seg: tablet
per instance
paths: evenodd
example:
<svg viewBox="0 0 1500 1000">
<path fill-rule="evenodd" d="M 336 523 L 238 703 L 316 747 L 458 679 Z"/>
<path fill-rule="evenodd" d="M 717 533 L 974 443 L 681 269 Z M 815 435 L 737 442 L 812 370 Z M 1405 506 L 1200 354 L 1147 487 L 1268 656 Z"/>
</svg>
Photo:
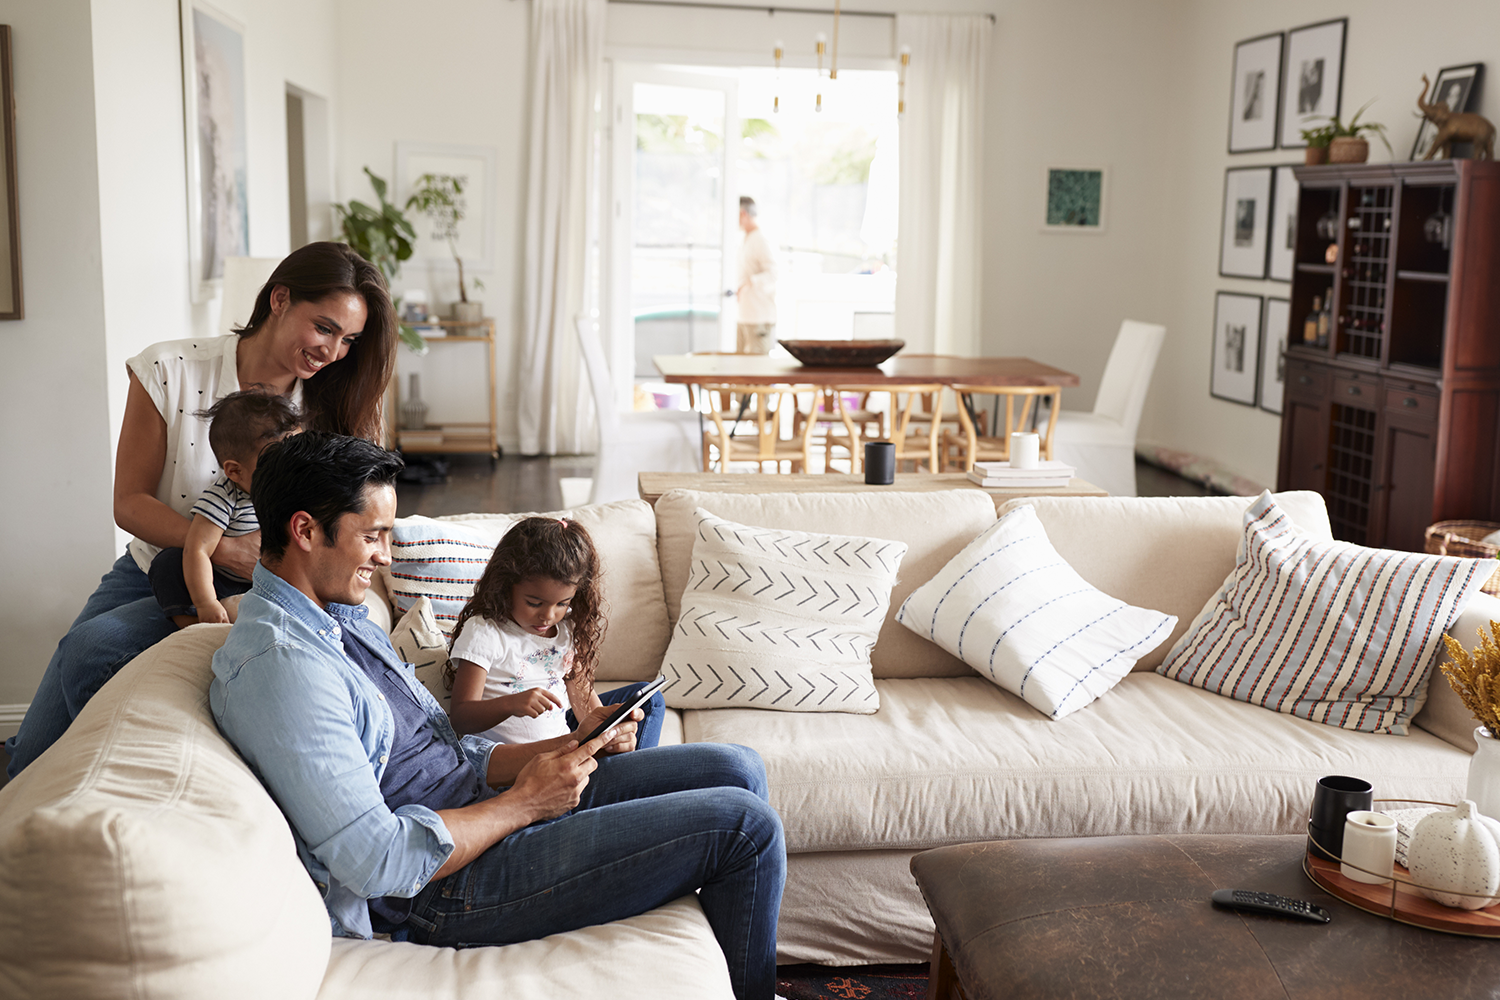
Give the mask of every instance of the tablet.
<svg viewBox="0 0 1500 1000">
<path fill-rule="evenodd" d="M 637 692 L 634 697 L 620 704 L 611 715 L 593 731 L 580 741 L 580 745 L 592 741 L 617 724 L 635 709 L 640 707 L 667 684 L 665 677 L 659 676 Z"/>
</svg>

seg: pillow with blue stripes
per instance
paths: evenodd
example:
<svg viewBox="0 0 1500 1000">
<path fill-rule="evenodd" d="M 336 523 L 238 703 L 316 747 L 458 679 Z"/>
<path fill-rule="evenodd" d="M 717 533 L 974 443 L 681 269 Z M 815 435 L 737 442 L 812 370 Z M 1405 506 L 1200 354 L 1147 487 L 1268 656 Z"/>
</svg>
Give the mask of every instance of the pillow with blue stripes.
<svg viewBox="0 0 1500 1000">
<path fill-rule="evenodd" d="M 1411 718 L 1424 702 L 1429 673 L 1441 647 L 1441 637 L 1492 573 L 1494 562 L 1385 550 L 1303 536 L 1267 491 L 1246 509 L 1235 568 L 1157 669 L 1162 675 L 1232 698 L 1316 722 L 1362 732 L 1406 735 Z"/>
<path fill-rule="evenodd" d="M 1018 696 L 1053 721 L 1091 704 L 1125 677 L 1137 660 L 1167 639 L 1177 621 L 1175 616 L 1126 604 L 1089 585 L 1055 550 L 1030 504 L 1009 511 L 964 548 L 936 576 L 912 593 L 898 610 L 897 621 L 952 653 L 999 687 Z"/>
</svg>

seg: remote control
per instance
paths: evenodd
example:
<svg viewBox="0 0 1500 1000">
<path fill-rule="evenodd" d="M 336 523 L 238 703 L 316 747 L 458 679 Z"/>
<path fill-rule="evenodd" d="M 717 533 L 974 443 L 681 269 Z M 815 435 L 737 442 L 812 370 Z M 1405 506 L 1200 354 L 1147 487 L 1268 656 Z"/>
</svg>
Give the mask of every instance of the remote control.
<svg viewBox="0 0 1500 1000">
<path fill-rule="evenodd" d="M 1221 889 L 1213 892 L 1212 901 L 1215 906 L 1259 913 L 1297 918 L 1313 922 L 1326 923 L 1332 919 L 1327 910 L 1306 901 L 1259 891 L 1239 889 Z"/>
</svg>

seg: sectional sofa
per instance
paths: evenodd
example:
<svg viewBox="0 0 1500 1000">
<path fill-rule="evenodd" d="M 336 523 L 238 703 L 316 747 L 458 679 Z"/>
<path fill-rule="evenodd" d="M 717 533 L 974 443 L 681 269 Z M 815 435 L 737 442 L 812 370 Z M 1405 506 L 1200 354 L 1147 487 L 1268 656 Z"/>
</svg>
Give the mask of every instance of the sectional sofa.
<svg viewBox="0 0 1500 1000">
<path fill-rule="evenodd" d="M 1290 833 L 1302 829 L 1314 780 L 1329 772 L 1368 776 L 1380 797 L 1452 800 L 1462 793 L 1475 724 L 1440 677 L 1406 737 L 1350 732 L 1225 698 L 1152 672 L 1232 568 L 1247 498 L 1039 498 L 1031 502 L 1058 552 L 1093 586 L 1126 602 L 1177 616 L 1175 631 L 1107 695 L 1054 722 L 894 620 L 901 602 L 997 518 L 992 499 L 976 489 L 957 492 L 753 495 L 669 492 L 653 508 L 634 500 L 576 510 L 601 549 L 610 617 L 600 684 L 654 677 L 669 645 L 688 577 L 699 509 L 742 524 L 891 539 L 908 547 L 871 658 L 881 708 L 875 714 L 719 709 L 671 712 L 663 740 L 737 742 L 761 752 L 786 830 L 789 861 L 779 940 L 779 961 L 848 964 L 925 961 L 933 928 L 907 867 L 914 852 L 986 839 L 1160 833 Z M 210 659 L 227 626 L 199 626 L 180 633 L 133 662 L 103 690 L 60 744 L 0 794 L 0 992 L 7 995 L 150 996 L 549 996 L 550 975 L 566 967 L 572 995 L 726 997 L 727 978 L 696 901 L 687 898 L 633 920 L 518 946 L 459 952 L 383 942 L 329 941 L 321 903 L 298 863 L 281 814 L 215 731 L 206 703 Z M 371 614 L 398 630 L 426 549 L 414 544 L 370 594 Z M 473 515 L 439 521 L 403 518 L 397 538 L 499 539 L 511 515 Z M 1302 531 L 1328 538 L 1328 519 L 1317 494 L 1293 493 L 1278 498 Z M 1475 629 L 1500 615 L 1500 601 L 1480 596 L 1450 630 L 1473 646 Z M 440 647 L 409 654 L 432 677 Z"/>
</svg>

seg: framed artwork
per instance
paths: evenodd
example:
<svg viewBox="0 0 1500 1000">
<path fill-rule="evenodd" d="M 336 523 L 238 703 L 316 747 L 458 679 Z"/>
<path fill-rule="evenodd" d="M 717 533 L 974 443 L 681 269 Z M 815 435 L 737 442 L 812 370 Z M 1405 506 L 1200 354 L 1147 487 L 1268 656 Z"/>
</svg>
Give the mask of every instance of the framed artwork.
<svg viewBox="0 0 1500 1000">
<path fill-rule="evenodd" d="M 184 85 L 191 287 L 193 302 L 202 302 L 218 293 L 226 257 L 248 256 L 247 156 L 248 132 L 245 108 L 245 70 L 244 29 L 240 23 L 202 0 L 180 0 Z"/>
<path fill-rule="evenodd" d="M 19 320 L 24 318 L 20 258 L 14 103 L 12 79 L 11 36 L 10 25 L 0 25 L 0 134 L 0 173 L 0 212 L 4 215 L 0 228 L 0 269 L 0 320 Z"/>
<path fill-rule="evenodd" d="M 1475 63 L 1444 68 L 1438 74 L 1429 93 L 1424 99 L 1427 103 L 1446 103 L 1450 111 L 1465 112 L 1473 110 L 1477 105 L 1479 91 L 1483 73 L 1483 63 Z M 1437 128 L 1432 122 L 1424 118 L 1420 124 L 1410 158 L 1414 161 L 1424 159 L 1430 150 Z"/>
<path fill-rule="evenodd" d="M 1258 384 L 1258 370 L 1261 348 L 1262 296 L 1219 292 L 1216 297 L 1210 390 L 1213 397 L 1255 407 Z"/>
<path fill-rule="evenodd" d="M 1295 29 L 1288 33 L 1283 76 L 1280 145 L 1284 148 L 1305 148 L 1306 144 L 1300 134 L 1301 130 L 1340 113 L 1344 51 L 1348 18 L 1340 18 Z"/>
<path fill-rule="evenodd" d="M 1053 167 L 1047 169 L 1046 192 L 1045 232 L 1102 233 L 1105 228 L 1107 200 L 1106 171 L 1101 167 Z"/>
<path fill-rule="evenodd" d="M 1290 282 L 1294 273 L 1299 187 L 1293 168 L 1289 166 L 1280 166 L 1275 168 L 1271 195 L 1269 253 L 1267 276 L 1274 280 Z"/>
<path fill-rule="evenodd" d="M 1220 276 L 1262 279 L 1266 277 L 1271 199 L 1274 167 L 1254 167 L 1250 168 L 1230 168 L 1226 172 L 1219 270 Z"/>
<path fill-rule="evenodd" d="M 412 209 L 407 213 L 418 235 L 411 260 L 457 268 L 453 256 L 461 257 L 467 274 L 492 269 L 494 259 L 493 216 L 496 151 L 493 147 L 407 142 L 397 142 L 396 177 L 392 201 L 404 210 L 419 178 L 425 174 L 450 175 L 462 181 L 461 208 L 464 217 L 458 222 L 451 247 L 445 234 L 436 230 L 434 221 Z"/>
<path fill-rule="evenodd" d="M 1282 413 L 1285 376 L 1285 351 L 1289 339 L 1290 319 L 1290 300 L 1268 297 L 1264 304 L 1264 317 L 1259 366 L 1259 407 L 1267 412 L 1278 415 Z"/>
<path fill-rule="evenodd" d="M 1229 144 L 1229 153 L 1270 150 L 1276 148 L 1278 116 L 1280 105 L 1281 67 L 1284 35 L 1278 32 L 1239 42 L 1235 47 L 1232 87 Z"/>
</svg>

